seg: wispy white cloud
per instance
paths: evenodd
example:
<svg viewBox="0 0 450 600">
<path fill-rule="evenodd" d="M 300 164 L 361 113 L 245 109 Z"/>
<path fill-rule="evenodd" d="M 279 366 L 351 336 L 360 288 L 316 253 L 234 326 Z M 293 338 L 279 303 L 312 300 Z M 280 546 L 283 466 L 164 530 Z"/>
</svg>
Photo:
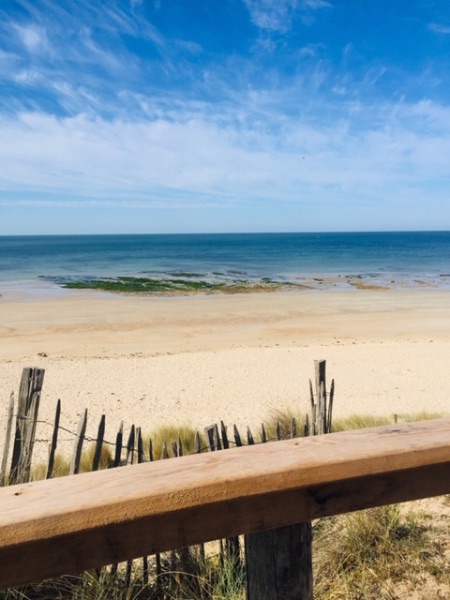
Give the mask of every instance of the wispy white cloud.
<svg viewBox="0 0 450 600">
<path fill-rule="evenodd" d="M 42 52 L 47 50 L 48 46 L 47 34 L 44 28 L 37 26 L 33 24 L 25 25 L 14 24 L 14 29 L 21 42 L 31 54 Z"/>
<path fill-rule="evenodd" d="M 301 4 L 302 8 L 307 9 L 316 10 L 324 8 L 329 8 L 332 6 L 331 3 L 326 0 L 302 0 Z"/>
<path fill-rule="evenodd" d="M 23 69 L 14 74 L 14 80 L 18 83 L 26 85 L 31 85 L 37 83 L 41 78 L 41 74 L 36 69 L 30 68 L 32 69 Z"/>
<path fill-rule="evenodd" d="M 0 197 L 22 193 L 22 200 L 40 204 L 35 196 L 58 195 L 57 203 L 90 201 L 121 206 L 125 201 L 138 206 L 193 207 L 202 203 L 206 206 L 226 202 L 238 205 L 244 200 L 257 202 L 276 198 L 278 202 L 296 203 L 308 198 L 340 198 L 346 195 L 379 198 L 388 193 L 393 206 L 401 200 L 394 195 L 416 190 L 411 197 L 415 199 L 423 181 L 434 180 L 449 183 L 448 160 L 450 153 L 450 110 L 430 102 L 399 106 L 395 112 L 391 106 L 373 107 L 366 120 L 384 125 L 356 129 L 349 117 L 329 126 L 307 124 L 273 113 L 273 119 L 279 119 L 279 131 L 274 135 L 256 120 L 243 126 L 236 123 L 231 113 L 205 114 L 193 107 L 166 115 L 151 121 L 107 121 L 81 114 L 76 117 L 57 118 L 35 113 L 26 113 L 13 120 L 3 118 L 0 127 L 9 144 L 0 146 L 0 161 L 3 166 L 0 182 Z"/>
<path fill-rule="evenodd" d="M 188 56 L 197 57 L 202 53 L 202 46 L 194 40 L 177 38 L 167 41 L 164 35 L 144 16 L 144 3 L 133 3 L 130 9 L 125 2 L 82 3 L 72 0 L 58 3 L 48 0 L 31 3 L 26 0 L 17 0 L 24 12 L 20 19 L 0 9 L 0 42 L 8 51 L 0 50 L 0 76 L 5 82 L 33 88 L 33 102 L 40 103 L 44 110 L 50 105 L 53 113 L 99 112 L 111 116 L 131 108 L 122 105 L 120 99 L 128 92 L 139 89 L 141 93 L 149 95 L 168 84 L 175 85 L 178 80 L 198 82 L 198 73 L 190 73 Z M 5 93 L 0 99 L 0 109 L 10 110 L 12 100 Z M 142 56 L 130 49 L 129 39 L 134 39 L 145 51 Z M 23 99 L 23 110 L 30 110 L 32 100 L 23 96 L 20 91 L 14 97 Z"/>
<path fill-rule="evenodd" d="M 435 33 L 445 35 L 450 35 L 450 25 L 446 25 L 437 23 L 431 23 L 428 25 L 428 29 Z"/>
<path fill-rule="evenodd" d="M 312 17 L 312 12 L 325 8 L 330 8 L 331 4 L 325 0 L 243 0 L 251 16 L 253 23 L 259 28 L 268 32 L 279 32 L 284 33 L 290 29 L 292 21 L 296 15 L 304 21 L 310 24 L 313 22 Z"/>
</svg>

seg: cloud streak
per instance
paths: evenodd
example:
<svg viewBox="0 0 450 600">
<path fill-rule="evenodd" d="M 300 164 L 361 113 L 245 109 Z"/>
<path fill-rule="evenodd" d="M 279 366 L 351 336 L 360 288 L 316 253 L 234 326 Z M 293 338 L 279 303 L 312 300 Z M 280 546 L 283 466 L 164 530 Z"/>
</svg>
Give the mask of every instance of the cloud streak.
<svg viewBox="0 0 450 600">
<path fill-rule="evenodd" d="M 342 120 L 333 127 L 315 127 L 284 119 L 274 113 L 273 118 L 283 120 L 279 131 L 273 134 L 258 126 L 257 117 L 252 125 L 236 126 L 232 114 L 209 114 L 207 119 L 195 106 L 185 112 L 174 113 L 151 121 L 133 121 L 93 119 L 86 115 L 58 118 L 39 113 L 23 113 L 14 121 L 4 120 L 0 124 L 5 136 L 15 143 L 0 149 L 0 161 L 5 168 L 0 178 L 2 197 L 9 193 L 20 193 L 34 202 L 36 194 L 59 194 L 61 203 L 74 198 L 96 199 L 100 202 L 122 202 L 123 198 L 150 204 L 164 200 L 166 205 L 192 202 L 193 197 L 202 197 L 206 203 L 251 198 L 255 201 L 276 197 L 278 202 L 299 202 L 311 194 L 321 196 L 331 189 L 336 197 L 343 194 L 391 193 L 394 197 L 400 186 L 413 189 L 425 178 L 448 183 L 448 157 L 450 153 L 450 110 L 429 102 L 421 104 L 377 108 L 369 120 L 384 122 L 383 129 L 361 128 L 354 132 L 355 122 Z M 405 125 L 412 116 L 417 123 L 414 130 Z M 395 115 L 388 120 L 385 114 Z"/>
<path fill-rule="evenodd" d="M 304 23 L 311 24 L 313 21 L 313 12 L 325 8 L 331 8 L 331 4 L 325 0 L 244 0 L 246 6 L 251 16 L 252 21 L 257 27 L 267 32 L 276 32 L 285 33 L 290 29 L 293 19 L 297 17 L 303 20 Z"/>
</svg>

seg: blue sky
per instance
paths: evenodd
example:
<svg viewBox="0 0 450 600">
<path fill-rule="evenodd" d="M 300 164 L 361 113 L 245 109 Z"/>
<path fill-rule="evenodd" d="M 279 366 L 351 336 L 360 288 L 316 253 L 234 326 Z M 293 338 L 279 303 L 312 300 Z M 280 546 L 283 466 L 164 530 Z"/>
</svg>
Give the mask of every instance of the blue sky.
<svg viewBox="0 0 450 600">
<path fill-rule="evenodd" d="M 0 11 L 0 234 L 388 230 L 450 229 L 450 2 L 443 0 L 1 0 Z"/>
</svg>

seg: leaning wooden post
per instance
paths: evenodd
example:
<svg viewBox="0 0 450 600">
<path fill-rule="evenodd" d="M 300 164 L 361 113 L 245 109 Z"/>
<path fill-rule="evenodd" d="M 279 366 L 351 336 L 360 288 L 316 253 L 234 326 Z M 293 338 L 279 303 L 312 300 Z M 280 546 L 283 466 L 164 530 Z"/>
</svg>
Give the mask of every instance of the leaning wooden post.
<svg viewBox="0 0 450 600">
<path fill-rule="evenodd" d="M 76 437 L 74 443 L 73 455 L 72 458 L 69 472 L 71 475 L 79 473 L 80 465 L 81 461 L 82 449 L 85 437 L 86 429 L 87 425 L 88 413 L 87 409 L 85 409 L 84 413 L 81 415 L 78 426 Z"/>
<path fill-rule="evenodd" d="M 45 370 L 38 368 L 24 368 L 20 384 L 16 422 L 16 429 L 13 450 L 9 482 L 10 484 L 23 483 L 28 482 L 31 468 L 31 463 L 40 399 L 40 395 L 42 388 Z"/>
<path fill-rule="evenodd" d="M 99 469 L 104 438 L 105 430 L 105 424 L 106 418 L 104 414 L 103 414 L 100 421 L 98 429 L 93 460 L 92 471 L 95 471 Z"/>
<path fill-rule="evenodd" d="M 292 525 L 246 535 L 245 540 L 247 571 L 247 600 L 313 600 L 312 553 L 312 525 L 310 520 Z M 331 410 L 327 403 L 325 371 L 326 361 L 315 361 L 316 394 L 315 399 L 311 382 L 311 418 L 310 427 L 305 427 L 305 435 L 314 435 L 320 433 L 328 433 L 331 429 Z M 292 423 L 291 436 L 296 434 L 296 424 Z M 277 440 L 280 436 L 280 429 L 277 425 Z M 334 381 L 331 387 L 334 394 Z"/>
<path fill-rule="evenodd" d="M 57 444 L 61 411 L 61 402 L 58 398 L 57 405 L 55 415 L 54 429 L 53 430 L 52 439 L 49 452 L 49 458 L 47 470 L 46 479 L 51 479 L 53 476 L 54 466 Z"/>
<path fill-rule="evenodd" d="M 5 441 L 2 460 L 0 471 L 0 487 L 4 486 L 6 481 L 6 477 L 7 465 L 10 443 L 12 427 L 14 411 L 14 405 L 15 401 L 13 392 L 11 392 L 9 405 L 5 437 Z"/>
</svg>

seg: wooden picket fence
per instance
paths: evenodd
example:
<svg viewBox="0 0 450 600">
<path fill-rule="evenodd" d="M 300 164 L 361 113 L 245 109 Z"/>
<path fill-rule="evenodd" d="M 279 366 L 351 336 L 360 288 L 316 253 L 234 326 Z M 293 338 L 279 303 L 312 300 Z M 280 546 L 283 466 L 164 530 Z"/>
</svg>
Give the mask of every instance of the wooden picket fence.
<svg viewBox="0 0 450 600">
<path fill-rule="evenodd" d="M 35 368 L 25 368 L 22 373 L 17 404 L 13 392 L 10 398 L 0 474 L 0 486 L 19 484 L 29 482 L 32 474 L 32 461 L 45 369 Z M 283 572 L 283 583 L 275 565 L 271 573 L 265 568 L 262 575 L 258 566 L 268 551 L 269 540 L 262 534 L 253 534 L 245 537 L 245 554 L 239 536 L 218 540 L 222 562 L 231 560 L 236 569 L 241 569 L 245 558 L 249 591 L 249 598 L 262 598 L 261 586 L 285 587 L 289 580 Z M 326 433 L 331 431 L 332 411 L 334 396 L 334 379 L 331 384 L 330 393 L 326 393 L 326 361 L 315 361 L 315 382 L 310 381 L 311 409 L 299 431 L 299 424 L 293 418 L 288 431 L 278 423 L 276 427 L 274 439 L 269 440 L 265 425 L 261 425 L 259 443 Z M 113 448 L 113 458 L 108 466 L 112 468 L 155 461 L 155 455 L 151 438 L 145 445 L 141 427 L 132 424 L 126 441 L 122 422 L 117 433 Z M 197 431 L 194 440 L 194 454 L 216 451 L 258 443 L 257 438 L 248 426 L 243 437 L 235 424 L 231 437 L 224 423 L 220 423 L 205 427 L 203 436 Z M 289 537 L 301 540 L 303 563 L 299 570 L 298 557 L 292 559 L 293 577 L 300 575 L 300 582 L 305 591 L 302 597 L 307 598 L 312 596 L 311 522 L 305 522 L 289 528 Z M 79 474 L 88 421 L 88 412 L 86 408 L 81 415 L 75 436 L 69 471 L 70 476 Z M 58 399 L 49 449 L 45 479 L 51 479 L 54 475 L 55 460 L 60 429 L 61 401 Z M 98 471 L 105 442 L 105 424 L 106 420 L 103 414 L 98 425 L 91 467 L 92 471 Z M 160 458 L 180 457 L 185 454 L 181 439 L 163 441 Z M 163 562 L 160 554 L 155 554 L 155 578 L 161 577 L 163 570 Z M 143 584 L 149 583 L 149 556 L 143 556 Z M 189 569 L 190 559 L 188 550 L 181 554 L 184 570 Z M 131 577 L 132 561 L 127 561 L 127 578 Z M 166 567 L 174 569 L 174 554 Z M 200 544 L 200 552 L 204 557 L 205 551 L 204 546 Z M 269 542 L 274 546 L 278 541 L 272 538 Z M 286 555 L 283 560 L 288 563 L 291 559 Z M 9 472 L 7 466 L 11 457 Z M 11 446 L 13 454 L 9 458 Z M 254 563 L 255 568 L 248 567 Z"/>
<path fill-rule="evenodd" d="M 17 404 L 13 391 L 10 396 L 0 472 L 0 487 L 7 483 L 11 485 L 30 481 L 32 461 L 45 370 L 38 368 L 24 368 L 21 379 Z M 86 437 L 88 421 L 88 408 L 81 413 L 77 429 L 74 433 L 74 444 L 70 462 L 70 475 L 79 473 L 83 447 L 87 441 L 96 443 L 91 470 L 96 471 L 99 467 L 100 461 L 105 444 L 113 445 L 114 458 L 110 467 L 114 467 L 155 460 L 152 439 L 148 441 L 145 449 L 142 428 L 132 424 L 125 444 L 123 421 L 116 435 L 114 444 L 105 440 L 106 415 L 102 415 L 94 439 Z M 310 379 L 310 389 L 311 411 L 307 414 L 301 432 L 295 419 L 291 422 L 289 434 L 282 430 L 278 422 L 273 440 L 281 440 L 287 436 L 292 437 L 322 434 L 331 431 L 332 410 L 334 397 L 334 379 L 331 384 L 330 393 L 326 394 L 326 360 L 315 361 L 315 390 Z M 246 433 L 243 437 L 237 427 L 233 424 L 233 435 L 229 435 L 224 422 L 220 422 L 204 428 L 204 434 L 195 433 L 194 443 L 195 453 L 225 449 L 231 446 L 253 445 L 257 439 L 253 434 L 250 427 L 246 427 Z M 52 479 L 60 430 L 61 402 L 58 399 L 49 447 L 46 479 Z M 181 439 L 164 441 L 162 445 L 161 458 L 178 457 L 184 454 Z M 269 441 L 265 425 L 262 423 L 259 436 L 261 444 Z M 8 472 L 8 462 L 10 458 L 10 466 Z"/>
<path fill-rule="evenodd" d="M 127 443 L 123 444 L 123 427 L 118 431 L 114 465 L 140 463 L 132 467 L 26 484 L 31 472 L 32 440 L 38 413 L 43 370 L 25 370 L 21 384 L 10 472 L 2 470 L 3 484 L 11 480 L 16 484 L 0 488 L 0 589 L 110 565 L 112 570 L 125 560 L 126 578 L 131 577 L 132 560 L 141 557 L 144 585 L 153 574 L 149 567 L 149 556 L 155 565 L 156 577 L 164 575 L 164 560 L 170 566 L 176 551 L 188 570 L 191 548 L 212 540 L 221 540 L 222 552 L 238 565 L 245 561 L 248 600 L 313 600 L 311 556 L 311 519 L 367 508 L 450 493 L 450 418 L 326 435 L 331 429 L 334 386 L 326 394 L 325 361 L 316 361 L 315 392 L 311 383 L 311 413 L 305 423 L 305 437 L 299 440 L 296 422 L 291 423 L 289 437 L 294 438 L 273 444 L 256 443 L 251 431 L 247 431 L 247 445 L 235 427 L 231 440 L 223 423 L 206 428 L 208 455 L 197 441 L 194 454 L 179 461 L 152 461 L 152 443 L 145 450 L 140 429 L 132 428 Z M 70 470 L 77 474 L 86 428 L 86 412 L 80 422 Z M 92 467 L 97 468 L 105 420 L 101 418 Z M 164 456 L 184 454 L 180 441 L 166 444 Z M 52 439 L 47 474 L 50 478 L 58 439 Z M 58 405 L 53 436 L 58 430 L 60 410 Z M 264 426 L 261 431 L 261 442 L 268 441 Z M 8 418 L 7 431 L 13 432 L 13 420 Z M 238 447 L 225 452 L 216 452 L 233 444 Z M 281 438 L 281 428 L 277 428 L 276 438 Z M 245 551 L 239 545 L 243 534 Z"/>
</svg>

